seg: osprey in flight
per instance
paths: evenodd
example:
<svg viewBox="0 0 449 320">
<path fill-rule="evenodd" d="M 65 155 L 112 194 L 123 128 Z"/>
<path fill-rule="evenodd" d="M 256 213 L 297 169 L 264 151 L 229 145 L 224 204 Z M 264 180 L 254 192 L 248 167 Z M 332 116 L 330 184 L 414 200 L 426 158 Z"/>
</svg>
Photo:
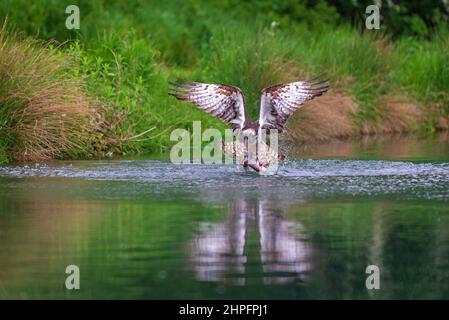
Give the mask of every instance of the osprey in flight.
<svg viewBox="0 0 449 320">
<path fill-rule="evenodd" d="M 244 166 L 249 166 L 258 171 L 262 168 L 267 166 L 266 162 L 261 161 L 256 153 L 256 163 L 248 164 L 248 135 L 257 138 L 263 128 L 267 133 L 274 128 L 281 134 L 285 125 L 290 116 L 306 102 L 326 92 L 329 88 L 328 81 L 319 77 L 312 79 L 282 84 L 278 84 L 262 89 L 261 93 L 259 119 L 254 123 L 248 116 L 244 96 L 240 88 L 234 86 L 222 84 L 210 84 L 186 81 L 178 83 L 171 83 L 170 94 L 180 100 L 191 102 L 203 110 L 227 123 L 233 130 L 234 134 L 238 135 L 243 134 L 246 141 L 240 146 L 240 150 L 233 145 L 233 156 L 237 153 L 244 154 Z M 224 150 L 226 153 L 226 146 L 222 146 Z M 261 153 L 262 149 L 257 151 Z"/>
</svg>

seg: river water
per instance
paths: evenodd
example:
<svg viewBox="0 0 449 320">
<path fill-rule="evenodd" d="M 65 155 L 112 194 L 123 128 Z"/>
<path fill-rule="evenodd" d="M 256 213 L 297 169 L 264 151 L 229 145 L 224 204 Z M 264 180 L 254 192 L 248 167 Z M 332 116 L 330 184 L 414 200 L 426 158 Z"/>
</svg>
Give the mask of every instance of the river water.
<svg viewBox="0 0 449 320">
<path fill-rule="evenodd" d="M 449 298 L 449 144 L 446 139 L 389 138 L 358 142 L 343 142 L 325 145 L 310 145 L 294 151 L 275 176 L 262 176 L 228 165 L 175 165 L 163 157 L 148 157 L 99 161 L 56 161 L 47 163 L 0 166 L 0 298 L 60 298 L 65 299 L 94 298 L 171 298 L 190 299 L 205 298 L 340 299 Z M 68 290 L 65 286 L 67 265 L 78 265 L 80 273 L 80 290 Z M 368 290 L 365 284 L 369 264 L 379 267 L 380 289 Z"/>
</svg>

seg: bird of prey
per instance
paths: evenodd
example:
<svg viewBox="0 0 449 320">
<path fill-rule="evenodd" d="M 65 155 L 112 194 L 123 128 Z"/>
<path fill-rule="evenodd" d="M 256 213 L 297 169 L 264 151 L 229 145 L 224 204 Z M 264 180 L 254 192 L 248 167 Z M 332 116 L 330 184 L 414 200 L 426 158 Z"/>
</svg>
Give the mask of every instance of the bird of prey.
<svg viewBox="0 0 449 320">
<path fill-rule="evenodd" d="M 168 82 L 171 86 L 169 94 L 180 100 L 186 101 L 194 104 L 208 113 L 220 119 L 232 128 L 234 134 L 244 136 L 244 142 L 234 146 L 224 145 L 222 150 L 229 153 L 243 155 L 243 165 L 258 171 L 267 167 L 272 156 L 268 146 L 263 150 L 256 150 L 255 161 L 250 164 L 248 154 L 248 137 L 254 137 L 256 141 L 263 128 L 267 131 L 275 129 L 281 134 L 289 117 L 306 102 L 326 92 L 329 87 L 328 81 L 319 76 L 312 79 L 273 85 L 261 90 L 259 120 L 254 122 L 248 117 L 245 99 L 241 89 L 234 86 L 223 84 L 211 84 L 187 81 L 181 81 L 177 83 Z M 261 160 L 261 153 L 266 153 L 265 160 Z"/>
</svg>

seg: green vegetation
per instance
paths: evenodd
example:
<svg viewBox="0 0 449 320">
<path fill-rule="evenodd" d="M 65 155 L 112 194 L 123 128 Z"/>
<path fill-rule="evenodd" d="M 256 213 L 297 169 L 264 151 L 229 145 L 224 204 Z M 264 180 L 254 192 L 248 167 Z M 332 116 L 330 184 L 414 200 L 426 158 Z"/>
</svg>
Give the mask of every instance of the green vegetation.
<svg viewBox="0 0 449 320">
<path fill-rule="evenodd" d="M 16 35 L 9 33 L 3 28 L 0 32 L 0 110 L 0 162 L 6 162 L 8 153 L 15 159 L 24 161 L 29 160 L 60 158 L 66 157 L 71 158 L 89 157 L 95 155 L 95 149 L 103 143 L 104 137 L 102 129 L 108 130 L 104 122 L 102 110 L 95 99 L 91 98 L 83 92 L 83 86 L 77 78 L 70 76 L 72 66 L 66 56 L 53 46 L 31 39 L 19 39 Z"/>
<path fill-rule="evenodd" d="M 103 118 L 91 128 L 83 130 L 91 137 L 78 137 L 67 146 L 51 148 L 50 157 L 66 158 L 97 156 L 135 152 L 157 152 L 166 150 L 171 144 L 169 137 L 171 129 L 177 127 L 189 128 L 193 120 L 201 120 L 204 126 L 225 126 L 193 107 L 177 101 L 167 96 L 167 81 L 182 78 L 200 81 L 224 82 L 240 86 L 246 93 L 251 115 L 256 116 L 259 91 L 262 87 L 276 82 L 292 80 L 324 72 L 331 80 L 333 90 L 353 97 L 359 107 L 354 117 L 354 130 L 364 122 L 381 123 L 385 117 L 385 111 L 378 99 L 386 95 L 400 95 L 423 106 L 426 119 L 423 125 L 426 131 L 435 131 L 439 117 L 449 115 L 449 43 L 448 30 L 441 22 L 447 14 L 442 7 L 436 5 L 434 13 L 406 5 L 401 12 L 410 12 L 412 18 L 395 17 L 395 8 L 385 8 L 385 27 L 379 31 L 362 29 L 364 5 L 351 6 L 339 2 L 334 6 L 323 0 L 311 5 L 306 1 L 166 1 L 117 1 L 112 4 L 105 0 L 77 1 L 81 14 L 81 29 L 77 31 L 65 29 L 65 8 L 74 1 L 56 0 L 5 0 L 0 3 L 0 18 L 8 17 L 8 26 L 29 37 L 57 41 L 60 45 L 43 49 L 42 62 L 46 54 L 63 59 L 69 64 L 58 76 L 78 82 L 84 96 L 97 97 L 99 101 L 86 103 Z M 15 155 L 23 151 L 20 140 L 2 125 L 0 129 L 0 160 L 6 153 L 10 159 L 22 159 Z M 1 121 L 12 127 L 19 122 L 10 118 L 16 108 L 23 109 L 23 102 L 6 103 L 4 98 L 10 94 L 10 88 L 0 86 Z M 0 73 L 1 82 L 11 73 L 2 71 L 10 65 L 2 59 Z M 19 43 L 2 30 L 2 41 Z M 28 146 L 42 145 L 38 137 L 27 142 Z M 32 40 L 22 39 L 19 47 L 25 49 Z M 18 89 L 27 88 L 19 83 L 20 75 L 15 73 Z M 45 81 L 52 83 L 54 76 L 51 72 Z M 40 74 L 46 74 L 44 65 Z M 23 70 L 28 62 L 24 59 L 23 64 Z"/>
</svg>

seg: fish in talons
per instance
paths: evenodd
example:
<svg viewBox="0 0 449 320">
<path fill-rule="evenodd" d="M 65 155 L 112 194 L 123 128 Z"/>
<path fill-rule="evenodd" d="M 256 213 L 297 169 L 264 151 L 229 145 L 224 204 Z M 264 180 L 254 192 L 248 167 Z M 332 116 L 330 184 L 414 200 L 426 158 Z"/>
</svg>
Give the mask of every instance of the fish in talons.
<svg viewBox="0 0 449 320">
<path fill-rule="evenodd" d="M 222 150 L 224 154 L 234 159 L 234 162 L 241 165 L 248 170 L 253 170 L 257 172 L 265 172 L 269 166 L 274 164 L 279 160 L 283 160 L 285 157 L 277 152 L 263 141 L 256 141 L 252 143 L 246 143 L 239 140 L 229 142 L 224 142 L 222 145 Z"/>
</svg>

